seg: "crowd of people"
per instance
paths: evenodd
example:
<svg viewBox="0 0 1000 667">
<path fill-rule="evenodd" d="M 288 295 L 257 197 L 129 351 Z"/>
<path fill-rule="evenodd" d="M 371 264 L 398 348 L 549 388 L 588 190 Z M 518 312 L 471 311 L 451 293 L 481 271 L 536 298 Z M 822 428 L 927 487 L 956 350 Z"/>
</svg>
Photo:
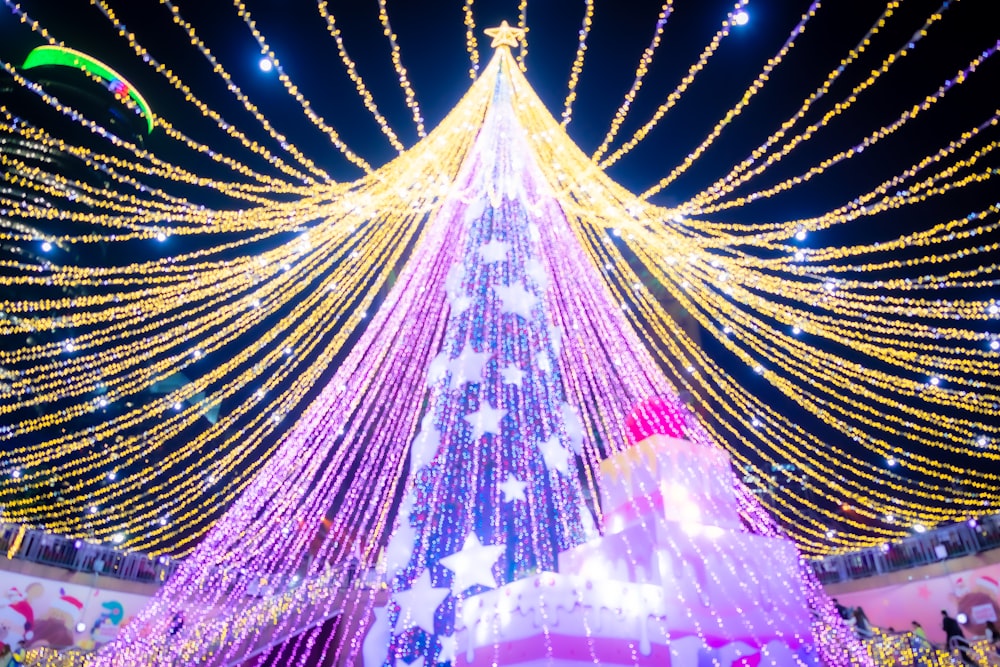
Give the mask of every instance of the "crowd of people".
<svg viewBox="0 0 1000 667">
<path fill-rule="evenodd" d="M 833 602 L 839 615 L 855 632 L 859 638 L 866 640 L 875 638 L 907 635 L 912 649 L 917 653 L 944 650 L 950 653 L 968 667 L 979 667 L 980 663 L 974 657 L 971 648 L 970 640 L 958 618 L 952 616 L 945 610 L 941 610 L 942 620 L 941 628 L 946 636 L 944 644 L 938 645 L 931 641 L 922 625 L 914 619 L 909 630 L 899 631 L 892 627 L 874 628 L 861 606 L 851 608 L 844 606 L 834 597 Z M 993 655 L 988 655 L 989 664 L 1000 663 L 1000 632 L 994 620 L 986 620 L 983 635 L 971 637 L 975 640 L 985 639 Z"/>
</svg>

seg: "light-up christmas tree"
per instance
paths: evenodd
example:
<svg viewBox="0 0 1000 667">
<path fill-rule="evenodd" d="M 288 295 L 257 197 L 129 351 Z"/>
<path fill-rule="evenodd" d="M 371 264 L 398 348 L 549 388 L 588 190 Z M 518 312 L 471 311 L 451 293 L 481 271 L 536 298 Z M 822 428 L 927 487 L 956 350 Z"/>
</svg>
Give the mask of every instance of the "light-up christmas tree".
<svg viewBox="0 0 1000 667">
<path fill-rule="evenodd" d="M 558 195 L 574 178 L 588 177 L 592 187 L 576 192 L 581 204 L 597 194 L 631 200 L 583 156 L 571 153 L 564 134 L 528 86 L 509 51 L 519 34 L 505 25 L 494 32 L 495 57 L 456 109 L 426 140 L 391 165 L 400 193 L 419 203 L 423 188 L 447 193 L 428 215 L 400 277 L 329 384 L 280 444 L 270 461 L 154 600 L 93 662 L 98 665 L 235 664 L 250 659 L 263 661 L 284 641 L 301 642 L 331 662 L 401 665 L 447 664 L 456 661 L 455 613 L 465 599 L 501 585 L 558 568 L 559 554 L 591 537 L 591 512 L 581 480 L 594 489 L 593 473 L 601 457 L 627 446 L 625 419 L 638 408 L 642 420 L 647 398 L 657 395 L 655 419 L 660 428 L 709 448 L 714 446 L 687 411 L 591 265 L 570 200 Z M 815 615 L 814 633 L 825 661 L 834 666 L 862 659 L 804 564 L 793 562 L 795 589 Z M 736 488 L 742 518 L 753 531 L 772 535 L 776 529 L 753 495 Z M 390 593 L 358 584 L 357 574 L 371 568 L 386 575 Z M 343 626 L 317 650 L 318 628 L 333 617 Z M 587 173 L 565 174 L 561 165 L 577 164 Z M 687 600 L 689 614 L 714 614 Z M 666 629 L 675 621 L 662 615 L 651 620 Z M 441 164 L 444 147 L 456 158 Z M 383 187 L 376 175 L 367 187 Z"/>
<path fill-rule="evenodd" d="M 395 574 L 389 622 L 391 629 L 390 662 L 422 657 L 428 665 L 454 660 L 453 629 L 456 600 L 536 571 L 555 570 L 559 552 L 583 540 L 579 511 L 582 501 L 573 452 L 581 452 L 582 436 L 578 427 L 567 431 L 564 415 L 573 419 L 573 410 L 565 401 L 557 360 L 561 333 L 551 320 L 546 304 L 549 267 L 541 260 L 541 227 L 547 223 L 536 206 L 542 187 L 528 147 L 512 113 L 512 90 L 504 75 L 498 76 L 485 118 L 459 176 L 455 198 L 445 203 L 447 232 L 459 239 L 459 252 L 442 285 L 431 281 L 429 289 L 446 290 L 450 306 L 442 349 L 431 364 L 428 379 L 431 396 L 420 434 L 411 446 L 409 491 L 388 549 L 389 570 Z M 506 48 L 514 38 L 506 26 L 495 33 L 495 45 Z"/>
</svg>

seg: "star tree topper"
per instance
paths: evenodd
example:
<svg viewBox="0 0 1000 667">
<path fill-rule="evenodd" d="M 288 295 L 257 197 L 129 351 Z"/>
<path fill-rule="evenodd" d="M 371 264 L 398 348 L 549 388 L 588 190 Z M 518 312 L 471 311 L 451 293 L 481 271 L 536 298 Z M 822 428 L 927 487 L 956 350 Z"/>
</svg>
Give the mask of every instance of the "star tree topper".
<svg viewBox="0 0 1000 667">
<path fill-rule="evenodd" d="M 487 36 L 492 37 L 491 48 L 496 48 L 500 46 L 517 47 L 519 44 L 519 40 L 523 40 L 527 29 L 515 28 L 510 26 L 505 19 L 499 27 L 486 29 L 484 32 Z"/>
</svg>

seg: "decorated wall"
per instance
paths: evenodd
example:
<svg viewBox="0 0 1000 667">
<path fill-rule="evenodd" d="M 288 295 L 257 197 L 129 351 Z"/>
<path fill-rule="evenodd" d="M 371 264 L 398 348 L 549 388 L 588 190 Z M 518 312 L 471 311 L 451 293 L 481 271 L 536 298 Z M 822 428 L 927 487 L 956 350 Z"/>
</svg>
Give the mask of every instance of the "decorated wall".
<svg viewBox="0 0 1000 667">
<path fill-rule="evenodd" d="M 873 625 L 883 629 L 890 627 L 898 631 L 911 630 L 913 620 L 922 625 L 931 641 L 943 643 L 945 636 L 942 627 L 942 609 L 951 615 L 964 614 L 969 619 L 964 628 L 967 637 L 983 636 L 987 620 L 1000 621 L 1000 564 L 992 564 L 977 568 L 930 578 L 915 579 L 906 583 L 835 595 L 842 604 L 849 607 L 861 606 Z"/>
<path fill-rule="evenodd" d="M 22 649 L 45 646 L 61 649 L 77 648 L 81 650 L 90 650 L 111 640 L 117 633 L 148 600 L 145 596 L 50 580 L 12 572 L 0 571 L 0 667 L 8 667 L 12 656 Z M 76 627 L 81 623 L 82 632 Z"/>
</svg>

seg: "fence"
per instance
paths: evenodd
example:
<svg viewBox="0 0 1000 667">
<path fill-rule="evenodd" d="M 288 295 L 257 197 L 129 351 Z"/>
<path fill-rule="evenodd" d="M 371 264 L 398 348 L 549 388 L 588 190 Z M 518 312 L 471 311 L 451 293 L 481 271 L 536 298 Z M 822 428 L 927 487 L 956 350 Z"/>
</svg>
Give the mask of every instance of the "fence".
<svg viewBox="0 0 1000 667">
<path fill-rule="evenodd" d="M 810 562 L 821 582 L 827 584 L 862 578 L 910 568 L 977 553 L 1000 546 L 1000 514 L 942 527 L 894 542 L 849 553 L 832 555 Z"/>
<path fill-rule="evenodd" d="M 165 556 L 154 558 L 145 554 L 124 551 L 112 546 L 91 543 L 85 540 L 64 537 L 38 529 L 17 524 L 3 523 L 0 527 L 0 553 L 11 559 L 24 560 L 63 568 L 73 571 L 93 573 L 125 580 L 148 583 L 163 583 L 177 568 L 177 561 Z"/>
</svg>

